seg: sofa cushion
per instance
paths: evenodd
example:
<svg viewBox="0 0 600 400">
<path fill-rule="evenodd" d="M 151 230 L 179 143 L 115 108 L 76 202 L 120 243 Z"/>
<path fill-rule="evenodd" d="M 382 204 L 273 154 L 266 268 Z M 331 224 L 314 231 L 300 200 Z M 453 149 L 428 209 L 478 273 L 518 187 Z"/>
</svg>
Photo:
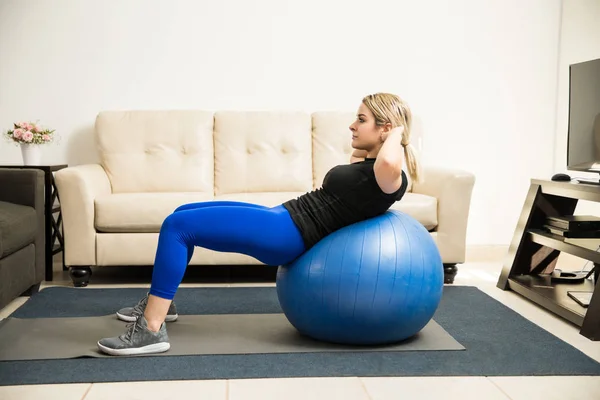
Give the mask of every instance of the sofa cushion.
<svg viewBox="0 0 600 400">
<path fill-rule="evenodd" d="M 407 213 L 419 222 L 429 231 L 435 229 L 438 225 L 437 198 L 423 194 L 411 193 L 406 193 L 401 200 L 393 204 L 390 208 L 396 210 Z"/>
<path fill-rule="evenodd" d="M 164 219 L 180 205 L 197 202 L 224 201 L 235 201 L 244 202 L 272 207 L 302 195 L 307 192 L 232 193 L 213 197 L 209 194 L 185 193 L 148 193 L 114 194 L 102 196 L 95 200 L 95 225 L 97 231 L 108 233 L 128 232 L 135 233 L 154 233 L 159 232 Z M 421 194 L 407 193 L 401 201 L 394 204 L 391 208 L 407 213 L 415 218 L 429 230 L 434 229 L 437 225 L 437 200 L 433 197 Z"/>
<path fill-rule="evenodd" d="M 208 201 L 213 199 L 212 193 L 186 192 L 178 192 L 174 193 L 120 193 L 101 196 L 95 199 L 95 229 L 100 232 L 159 232 L 165 218 L 181 205 L 189 203 Z"/>
<path fill-rule="evenodd" d="M 194 193 L 153 193 L 113 194 L 100 197 L 95 200 L 95 226 L 97 231 L 107 233 L 129 232 L 134 233 L 154 233 L 159 232 L 164 219 L 178 207 L 184 204 L 216 200 L 221 201 L 234 201 L 245 202 L 272 207 L 299 196 L 306 192 L 275 192 L 271 193 L 238 193 L 214 197 L 210 194 Z"/>
<path fill-rule="evenodd" d="M 0 201 L 0 259 L 34 242 L 38 226 L 36 212 L 33 207 L 20 205 L 7 202 Z"/>
<path fill-rule="evenodd" d="M 215 113 L 214 130 L 215 196 L 233 193 L 275 192 L 280 191 L 287 192 L 308 191 L 313 189 L 311 118 L 308 113 L 288 111 L 273 112 L 263 111 L 224 111 Z"/>
<path fill-rule="evenodd" d="M 95 125 L 95 133 L 102 164 L 110 180 L 113 193 L 162 192 L 181 192 L 185 191 L 212 192 L 214 184 L 213 112 L 194 110 L 165 110 L 161 111 L 143 110 L 133 111 L 105 111 L 98 114 Z"/>
</svg>

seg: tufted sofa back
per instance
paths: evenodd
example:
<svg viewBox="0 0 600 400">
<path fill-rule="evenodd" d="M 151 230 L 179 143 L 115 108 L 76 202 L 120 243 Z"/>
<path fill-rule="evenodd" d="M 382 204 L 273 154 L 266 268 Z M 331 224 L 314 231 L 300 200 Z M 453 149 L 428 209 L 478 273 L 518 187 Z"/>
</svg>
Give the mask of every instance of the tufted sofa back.
<svg viewBox="0 0 600 400">
<path fill-rule="evenodd" d="M 98 114 L 95 124 L 95 135 L 100 157 L 100 161 L 110 180 L 113 193 L 138 192 L 212 192 L 214 187 L 214 156 L 213 135 L 214 117 L 212 113 L 203 111 L 190 111 L 169 110 L 165 111 L 105 111 Z"/>
<path fill-rule="evenodd" d="M 203 192 L 215 195 L 262 192 L 300 192 L 309 191 L 320 186 L 327 171 L 335 165 L 348 163 L 352 152 L 349 126 L 355 118 L 355 112 L 316 112 L 312 114 L 298 111 L 235 111 L 167 110 L 162 111 L 141 110 L 137 111 L 104 111 L 98 114 L 95 125 L 95 134 L 102 164 L 110 180 L 113 193 L 140 192 Z"/>
<path fill-rule="evenodd" d="M 252 112 L 228 111 L 215 113 L 214 139 L 215 195 L 250 192 L 298 192 L 312 190 L 313 184 L 312 163 L 311 116 L 301 112 Z"/>
</svg>

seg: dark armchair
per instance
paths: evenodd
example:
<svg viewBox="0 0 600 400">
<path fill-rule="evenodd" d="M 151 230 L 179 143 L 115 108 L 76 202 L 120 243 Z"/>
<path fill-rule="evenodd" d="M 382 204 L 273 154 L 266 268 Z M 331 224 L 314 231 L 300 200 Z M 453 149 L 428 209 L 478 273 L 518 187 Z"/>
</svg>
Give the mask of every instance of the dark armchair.
<svg viewBox="0 0 600 400">
<path fill-rule="evenodd" d="M 0 309 L 19 296 L 25 293 L 32 294 L 38 291 L 40 283 L 44 280 L 45 247 L 44 190 L 44 172 L 36 169 L 11 169 L 0 168 Z"/>
</svg>

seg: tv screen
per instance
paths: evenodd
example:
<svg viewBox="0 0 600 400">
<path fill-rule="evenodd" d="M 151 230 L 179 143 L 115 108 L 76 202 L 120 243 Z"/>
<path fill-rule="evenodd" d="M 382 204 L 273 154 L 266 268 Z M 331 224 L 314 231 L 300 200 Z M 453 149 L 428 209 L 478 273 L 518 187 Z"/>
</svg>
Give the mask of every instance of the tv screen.
<svg viewBox="0 0 600 400">
<path fill-rule="evenodd" d="M 600 172 L 600 59 L 570 65 L 569 74 L 569 111 L 568 126 L 567 169 L 572 170 Z"/>
</svg>

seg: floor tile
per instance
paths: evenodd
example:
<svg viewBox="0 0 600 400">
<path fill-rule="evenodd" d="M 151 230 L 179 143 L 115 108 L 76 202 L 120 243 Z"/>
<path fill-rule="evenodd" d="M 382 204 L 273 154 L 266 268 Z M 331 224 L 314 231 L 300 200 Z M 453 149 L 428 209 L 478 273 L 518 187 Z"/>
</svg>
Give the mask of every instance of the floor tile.
<svg viewBox="0 0 600 400">
<path fill-rule="evenodd" d="M 500 389 L 485 377 L 396 377 L 394 378 L 360 378 L 364 385 L 371 400 L 386 400 L 405 399 L 418 400 L 445 399 L 478 400 L 482 399 L 489 400 L 505 400 L 510 399 Z"/>
<path fill-rule="evenodd" d="M 84 400 L 103 400 L 107 399 L 114 400 L 149 400 L 165 400 L 176 399 L 180 400 L 191 399 L 216 400 L 227 400 L 227 381 L 223 380 L 208 380 L 204 381 L 160 381 L 138 382 L 98 383 L 93 384 Z"/>
<path fill-rule="evenodd" d="M 265 379 L 231 380 L 229 383 L 229 400 L 304 400 L 308 399 L 347 400 L 370 400 L 363 386 L 358 378 L 287 378 L 285 379 Z"/>
<path fill-rule="evenodd" d="M 489 377 L 490 381 L 496 385 L 513 400 L 596 400 L 600 399 L 600 377 L 578 376 L 558 376 L 556 377 Z"/>
<path fill-rule="evenodd" d="M 63 384 L 61 385 L 33 385 L 11 386 L 0 386 L 0 399 L 5 400 L 30 400 L 49 399 L 72 400 L 81 400 L 91 386 L 90 384 Z"/>
</svg>

